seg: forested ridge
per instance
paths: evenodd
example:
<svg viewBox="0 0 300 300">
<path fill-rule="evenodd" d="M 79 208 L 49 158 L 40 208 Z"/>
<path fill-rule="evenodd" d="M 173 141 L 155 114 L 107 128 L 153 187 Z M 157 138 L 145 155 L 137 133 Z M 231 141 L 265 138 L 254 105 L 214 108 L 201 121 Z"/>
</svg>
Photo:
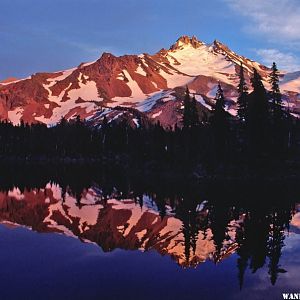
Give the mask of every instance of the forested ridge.
<svg viewBox="0 0 300 300">
<path fill-rule="evenodd" d="M 279 73 L 274 62 L 269 78 L 271 90 L 266 90 L 260 75 L 254 68 L 251 80 L 251 92 L 246 83 L 243 65 L 240 66 L 237 103 L 238 107 L 237 116 L 233 116 L 225 110 L 225 99 L 221 84 L 219 83 L 212 111 L 208 114 L 201 113 L 198 103 L 187 87 L 185 93 L 183 101 L 183 113 L 182 122 L 173 128 L 163 128 L 159 122 L 155 124 L 139 122 L 139 126 L 133 128 L 127 120 L 115 122 L 104 118 L 100 126 L 96 127 L 78 118 L 68 121 L 64 118 L 55 126 L 49 128 L 43 124 L 22 124 L 15 126 L 8 122 L 0 122 L 0 158 L 5 159 L 38 160 L 57 159 L 91 159 L 121 163 L 138 166 L 148 164 L 169 168 L 196 169 L 211 172 L 218 170 L 239 168 L 246 169 L 271 163 L 280 164 L 291 161 L 296 163 L 299 152 L 299 136 L 300 130 L 299 121 L 289 113 L 288 109 L 283 106 L 281 93 L 279 87 Z"/>
</svg>

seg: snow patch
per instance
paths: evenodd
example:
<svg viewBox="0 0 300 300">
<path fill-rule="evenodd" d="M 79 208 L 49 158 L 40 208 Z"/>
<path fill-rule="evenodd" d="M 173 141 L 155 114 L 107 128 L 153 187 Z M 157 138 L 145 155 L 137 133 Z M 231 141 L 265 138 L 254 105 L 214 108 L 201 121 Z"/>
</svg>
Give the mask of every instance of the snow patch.
<svg viewBox="0 0 300 300">
<path fill-rule="evenodd" d="M 141 66 L 139 65 L 136 71 L 135 72 L 141 75 L 146 77 L 147 75 L 147 74 Z"/>
<path fill-rule="evenodd" d="M 13 198 L 17 200 L 23 200 L 25 198 L 24 194 L 22 194 L 19 188 L 14 187 L 13 190 L 8 191 L 8 196 Z"/>
<path fill-rule="evenodd" d="M 12 111 L 8 111 L 8 118 L 13 124 L 14 125 L 19 125 L 21 121 L 20 121 L 23 114 L 24 109 L 22 108 L 16 108 L 16 109 Z"/>
<path fill-rule="evenodd" d="M 75 89 L 71 90 L 68 92 L 68 96 L 73 100 L 74 99 L 78 100 L 77 99 L 81 98 L 81 99 L 86 101 L 99 100 L 98 90 L 95 82 L 93 81 L 87 81 L 85 85 L 83 82 L 83 78 L 87 80 L 88 80 L 88 77 L 84 77 L 84 76 L 81 72 L 78 78 L 79 84 L 79 89 Z"/>
<path fill-rule="evenodd" d="M 203 105 L 205 107 L 210 110 L 212 110 L 212 107 L 208 104 L 207 104 L 201 95 L 195 95 L 195 97 L 196 101 Z"/>
<path fill-rule="evenodd" d="M 162 110 L 160 110 L 160 111 L 152 115 L 152 118 L 155 118 L 161 115 L 162 114 Z"/>
<path fill-rule="evenodd" d="M 138 119 L 134 118 L 132 120 L 138 129 L 140 126 Z"/>
<path fill-rule="evenodd" d="M 151 110 L 157 102 L 157 101 L 161 100 L 165 102 L 176 99 L 175 98 L 173 95 L 170 95 L 174 92 L 170 90 L 165 90 L 165 91 L 153 93 L 152 95 L 143 101 L 136 105 L 136 109 L 137 109 L 142 112 L 146 112 Z"/>
</svg>

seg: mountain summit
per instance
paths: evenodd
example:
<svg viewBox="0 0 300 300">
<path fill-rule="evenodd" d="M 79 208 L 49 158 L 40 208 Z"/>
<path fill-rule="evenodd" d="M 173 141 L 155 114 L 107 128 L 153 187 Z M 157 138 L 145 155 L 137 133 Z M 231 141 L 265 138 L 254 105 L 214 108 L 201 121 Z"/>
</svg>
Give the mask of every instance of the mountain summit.
<svg viewBox="0 0 300 300">
<path fill-rule="evenodd" d="M 269 71 L 267 67 L 238 54 L 222 43 L 216 40 L 210 44 L 206 44 L 194 37 L 182 36 L 167 50 L 163 49 L 152 55 L 148 54 L 116 56 L 109 53 L 103 53 L 99 59 L 93 62 L 81 64 L 75 68 L 53 73 L 37 73 L 25 79 L 5 82 L 0 83 L 0 120 L 8 120 L 17 125 L 22 120 L 29 123 L 40 122 L 50 125 L 57 123 L 63 117 L 70 119 L 79 116 L 97 124 L 105 115 L 109 118 L 118 119 L 125 115 L 134 121 L 136 114 L 141 114 L 150 121 L 159 121 L 165 126 L 173 126 L 181 121 L 182 115 L 182 96 L 184 87 L 188 85 L 202 109 L 209 111 L 215 95 L 217 83 L 220 82 L 225 92 L 226 100 L 226 108 L 231 114 L 236 114 L 236 103 L 239 66 L 244 65 L 248 82 L 254 67 L 260 73 L 268 87 L 267 78 Z M 289 106 L 296 115 L 299 111 L 298 101 L 300 92 L 300 77 L 298 72 L 291 74 L 282 71 L 282 87 L 285 103 L 289 102 Z"/>
<path fill-rule="evenodd" d="M 171 50 L 181 49 L 185 47 L 184 46 L 190 45 L 196 49 L 203 45 L 204 43 L 198 40 L 197 37 L 193 36 L 191 37 L 187 36 L 183 35 L 185 36 L 181 36 L 176 42 L 176 43 L 171 46 L 170 49 Z"/>
</svg>

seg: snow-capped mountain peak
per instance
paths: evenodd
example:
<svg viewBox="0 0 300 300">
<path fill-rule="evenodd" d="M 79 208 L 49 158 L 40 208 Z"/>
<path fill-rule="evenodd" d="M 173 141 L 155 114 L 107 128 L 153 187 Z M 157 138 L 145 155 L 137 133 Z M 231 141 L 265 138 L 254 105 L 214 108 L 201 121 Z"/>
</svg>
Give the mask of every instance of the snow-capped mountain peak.
<svg viewBox="0 0 300 300">
<path fill-rule="evenodd" d="M 267 67 L 236 53 L 223 43 L 216 40 L 211 44 L 206 44 L 194 37 L 182 36 L 167 50 L 163 49 L 152 55 L 148 54 L 116 56 L 110 53 L 103 53 L 99 59 L 95 61 L 81 64 L 77 67 L 69 70 L 52 73 L 37 73 L 28 78 L 11 82 L 0 83 L 0 120 L 9 120 L 17 124 L 22 120 L 29 123 L 38 122 L 49 124 L 55 124 L 63 117 L 70 119 L 78 115 L 82 118 L 101 122 L 102 111 L 105 107 L 105 114 L 114 119 L 118 116 L 127 117 L 135 111 L 143 114 L 143 118 L 155 123 L 158 119 L 164 126 L 173 126 L 182 119 L 180 111 L 183 87 L 188 85 L 198 100 L 199 104 L 204 109 L 209 109 L 215 94 L 215 89 L 218 81 L 222 84 L 228 104 L 228 110 L 234 114 L 236 107 L 235 103 L 237 95 L 236 89 L 240 65 L 243 64 L 248 82 L 254 68 L 258 70 L 267 85 L 267 77 L 270 71 Z M 290 98 L 289 107 L 294 113 L 298 112 L 299 87 L 297 78 L 286 73 L 282 73 L 282 81 L 285 95 Z M 120 107 L 125 109 L 120 112 Z M 117 115 L 114 108 L 118 109 Z M 133 109 L 129 113 L 128 108 Z"/>
<path fill-rule="evenodd" d="M 198 48 L 204 44 L 202 41 L 198 40 L 196 36 L 188 37 L 190 36 L 183 35 L 177 40 L 175 44 L 173 44 L 170 48 L 170 50 L 173 50 L 182 49 L 188 46 L 192 46 L 194 48 Z"/>
</svg>

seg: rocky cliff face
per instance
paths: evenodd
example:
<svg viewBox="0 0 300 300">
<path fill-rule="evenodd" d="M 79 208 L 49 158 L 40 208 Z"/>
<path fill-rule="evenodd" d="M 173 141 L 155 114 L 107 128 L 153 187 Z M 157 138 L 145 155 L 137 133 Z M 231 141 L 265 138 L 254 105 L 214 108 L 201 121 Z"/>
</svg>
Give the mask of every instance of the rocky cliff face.
<svg viewBox="0 0 300 300">
<path fill-rule="evenodd" d="M 181 114 L 180 110 L 184 86 L 188 85 L 202 108 L 209 110 L 215 95 L 216 87 L 219 80 L 224 88 L 227 101 L 227 110 L 234 115 L 236 111 L 236 91 L 240 63 L 245 66 L 247 80 L 251 75 L 253 68 L 257 69 L 265 81 L 268 88 L 267 77 L 269 71 L 267 67 L 237 54 L 232 51 L 225 45 L 218 41 L 208 45 L 200 41 L 195 37 L 182 36 L 168 50 L 162 49 L 155 54 L 127 55 L 117 57 L 109 53 L 105 53 L 95 62 L 81 64 L 76 68 L 55 73 L 37 73 L 26 79 L 18 80 L 13 79 L 0 83 L 0 120 L 8 120 L 16 124 L 22 120 L 29 123 L 36 122 L 41 122 L 49 125 L 57 123 L 62 117 L 69 119 L 79 115 L 97 124 L 105 115 L 114 115 L 114 108 L 118 106 L 120 115 L 120 107 L 129 107 L 141 112 L 151 121 L 159 121 L 165 126 L 173 126 L 181 121 Z M 296 115 L 300 111 L 298 104 L 300 89 L 300 76 L 297 72 L 290 74 L 282 71 L 282 89 L 285 98 L 285 102 Z"/>
</svg>

